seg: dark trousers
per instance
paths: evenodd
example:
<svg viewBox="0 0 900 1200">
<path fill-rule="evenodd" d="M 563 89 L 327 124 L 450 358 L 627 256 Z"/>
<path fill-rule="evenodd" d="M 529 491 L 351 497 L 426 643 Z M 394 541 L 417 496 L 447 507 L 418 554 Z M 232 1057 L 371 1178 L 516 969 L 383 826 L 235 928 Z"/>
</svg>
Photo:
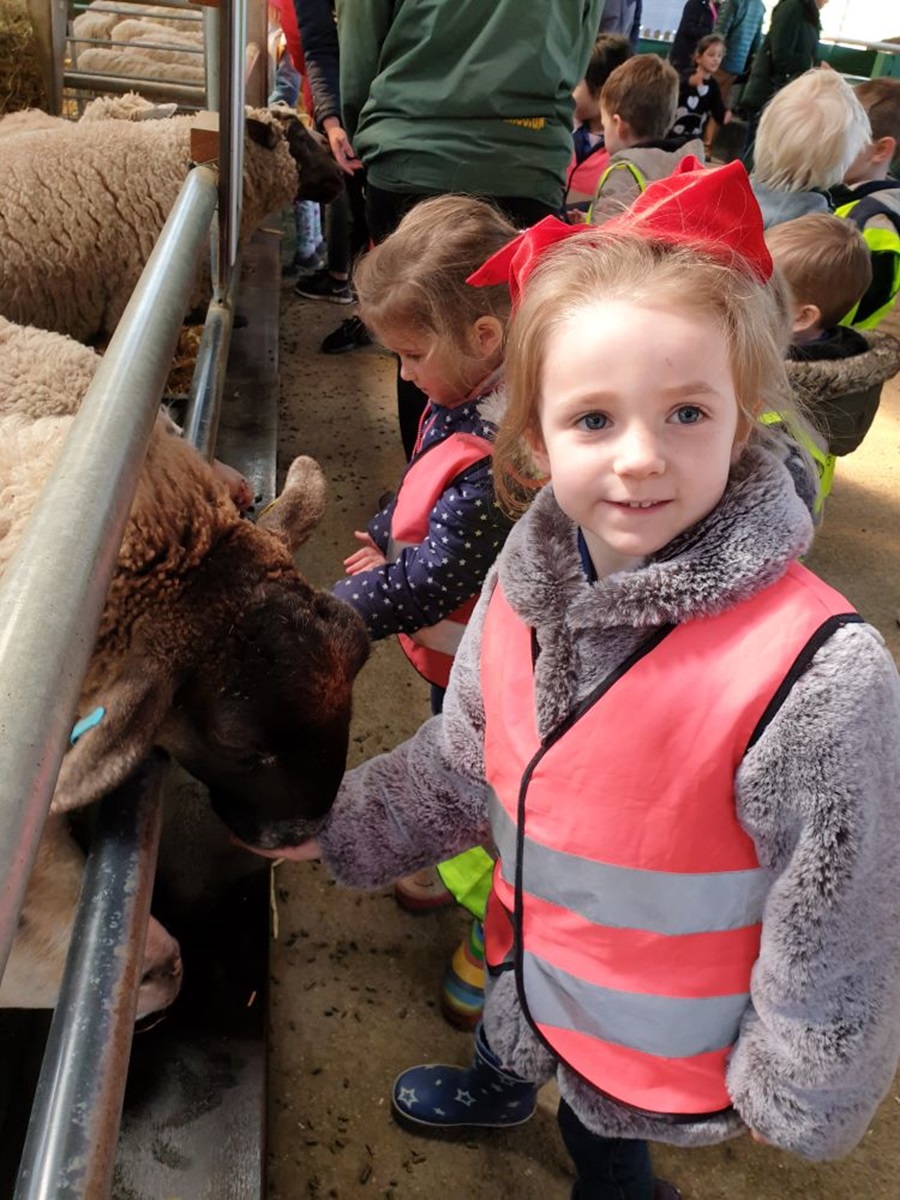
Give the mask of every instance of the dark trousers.
<svg viewBox="0 0 900 1200">
<path fill-rule="evenodd" d="M 566 1148 L 575 1165 L 577 1177 L 572 1193 L 572 1200 L 653 1200 L 655 1184 L 647 1143 L 641 1140 L 602 1137 L 588 1130 L 579 1120 L 565 1101 L 561 1099 L 558 1111 L 558 1122 Z"/>
<path fill-rule="evenodd" d="M 397 226 L 404 215 L 419 202 L 439 193 L 404 193 L 388 191 L 366 184 L 366 219 L 370 235 L 376 244 L 385 239 Z M 411 457 L 418 433 L 419 423 L 428 398 L 413 384 L 400 378 L 398 364 L 397 388 L 398 418 L 402 442 L 407 459 Z M 518 227 L 523 228 L 534 224 L 547 216 L 556 214 L 558 209 L 527 197 L 484 196 L 479 197 L 495 204 Z"/>
<path fill-rule="evenodd" d="M 362 173 L 358 171 L 351 176 L 345 176 L 342 190 L 338 197 L 325 208 L 325 226 L 328 251 L 328 266 L 331 272 L 339 276 L 349 276 L 353 262 L 368 246 L 369 236 L 366 224 Z"/>
</svg>

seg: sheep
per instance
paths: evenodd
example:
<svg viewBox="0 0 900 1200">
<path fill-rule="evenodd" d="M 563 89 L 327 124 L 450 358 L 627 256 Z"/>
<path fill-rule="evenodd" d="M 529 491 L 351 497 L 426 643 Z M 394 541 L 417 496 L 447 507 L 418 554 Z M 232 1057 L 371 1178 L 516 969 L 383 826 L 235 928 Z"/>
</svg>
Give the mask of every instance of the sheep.
<svg viewBox="0 0 900 1200">
<path fill-rule="evenodd" d="M 112 334 L 191 166 L 190 131 L 197 117 L 177 116 L 167 120 L 79 122 L 0 139 L 0 314 L 15 322 L 67 334 L 85 342 Z M 242 233 L 245 237 L 267 215 L 288 206 L 295 198 L 331 200 L 342 188 L 341 171 L 331 157 L 290 111 L 249 110 L 246 125 Z M 208 265 L 190 302 L 196 308 L 209 296 Z"/>
<path fill-rule="evenodd" d="M 4 138 L 64 127 L 70 123 L 65 118 L 51 115 L 40 109 L 29 108 L 6 114 L 0 118 L 0 138 Z"/>
<path fill-rule="evenodd" d="M 173 11 L 171 7 L 147 5 L 130 5 L 126 15 L 119 5 L 114 12 L 101 0 L 92 0 L 91 4 L 72 21 L 72 39 L 109 39 L 117 25 L 126 19 L 146 17 L 156 24 L 181 30 L 190 24 L 182 17 L 172 15 Z"/>
<path fill-rule="evenodd" d="M 201 86 L 205 84 L 204 39 L 202 25 L 195 24 L 176 30 L 155 21 L 140 19 L 122 19 L 113 27 L 109 46 L 86 46 L 77 50 L 77 67 L 86 71 L 136 78 L 161 79 Z"/>
<path fill-rule="evenodd" d="M 78 57 L 78 68 L 86 73 L 119 76 L 129 79 L 144 80 L 162 80 L 194 86 L 204 86 L 206 79 L 205 66 L 201 57 L 172 51 L 137 47 L 105 48 L 92 46 L 81 50 Z"/>
<path fill-rule="evenodd" d="M 112 119 L 137 121 L 170 117 L 174 115 L 178 106 L 174 103 L 162 103 L 150 101 L 133 90 L 117 96 L 97 96 L 86 105 L 79 119 L 81 123 Z"/>
<path fill-rule="evenodd" d="M 99 96 L 90 101 L 79 118 L 79 122 L 91 122 L 110 119 L 138 121 L 142 120 L 166 118 L 174 115 L 178 104 L 153 102 L 132 91 L 118 96 Z M 66 118 L 49 114 L 40 109 L 30 108 L 0 116 L 0 138 L 8 137 L 48 130 L 69 128 L 73 122 Z"/>
<path fill-rule="evenodd" d="M 122 20 L 115 28 L 111 44 L 122 50 L 146 43 L 150 46 L 159 46 L 175 50 L 188 51 L 188 57 L 183 60 L 175 59 L 171 61 L 203 61 L 197 52 L 203 50 L 204 40 L 202 27 L 199 23 L 181 30 L 176 30 L 156 22 L 139 19 Z"/>
<path fill-rule="evenodd" d="M 212 808 L 242 842 L 271 850 L 314 834 L 335 796 L 347 756 L 353 680 L 365 661 L 370 646 L 363 624 L 351 607 L 309 587 L 290 557 L 322 514 L 325 483 L 313 460 L 298 458 L 290 469 L 282 497 L 256 525 L 242 518 L 209 465 L 160 418 L 153 431 L 77 709 L 79 717 L 103 707 L 103 718 L 65 753 L 46 831 L 29 887 L 16 947 L 0 986 L 0 1006 L 51 1006 L 57 994 L 82 859 L 68 831 L 65 813 L 90 804 L 123 782 L 155 745 L 167 751 L 209 788 Z M 93 351 L 65 337 L 0 320 L 0 567 L 3 571 L 100 360 Z M 154 972 L 142 988 L 141 1009 L 159 1005 L 161 991 L 177 989 L 180 967 L 172 940 L 157 926 L 147 966 Z"/>
</svg>

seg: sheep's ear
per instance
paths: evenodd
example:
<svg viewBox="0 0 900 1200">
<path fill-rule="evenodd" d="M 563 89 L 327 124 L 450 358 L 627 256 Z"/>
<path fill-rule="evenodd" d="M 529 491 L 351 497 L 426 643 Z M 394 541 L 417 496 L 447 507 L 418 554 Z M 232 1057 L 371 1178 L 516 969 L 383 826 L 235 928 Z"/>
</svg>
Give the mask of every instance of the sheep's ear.
<svg viewBox="0 0 900 1200">
<path fill-rule="evenodd" d="M 274 148 L 278 142 L 280 134 L 278 130 L 273 124 L 248 116 L 246 120 L 246 130 L 250 139 L 257 144 L 269 149 Z"/>
<path fill-rule="evenodd" d="M 73 732 L 76 739 L 64 757 L 52 803 L 52 811 L 63 811 L 83 806 L 96 800 L 124 782 L 149 752 L 155 743 L 157 733 L 172 705 L 174 687 L 171 679 L 164 678 L 145 659 L 139 663 L 135 655 L 121 664 L 115 677 L 94 697 L 86 712 L 77 714 L 80 719 Z"/>
<path fill-rule="evenodd" d="M 167 119 L 175 115 L 178 107 L 177 103 L 154 104 L 147 108 L 138 110 L 132 115 L 131 119 L 137 121 L 163 119 Z"/>
<path fill-rule="evenodd" d="M 308 456 L 300 456 L 294 460 L 289 469 L 281 494 L 262 511 L 257 522 L 260 527 L 276 534 L 293 554 L 307 539 L 322 517 L 325 511 L 327 487 L 324 475 L 318 463 Z"/>
</svg>

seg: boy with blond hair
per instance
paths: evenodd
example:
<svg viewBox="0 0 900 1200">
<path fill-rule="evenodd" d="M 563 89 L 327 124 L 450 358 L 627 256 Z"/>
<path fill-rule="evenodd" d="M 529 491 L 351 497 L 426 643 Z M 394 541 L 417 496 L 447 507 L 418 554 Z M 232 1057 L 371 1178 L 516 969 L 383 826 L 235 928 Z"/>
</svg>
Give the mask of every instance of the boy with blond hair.
<svg viewBox="0 0 900 1200">
<path fill-rule="evenodd" d="M 679 90 L 679 76 L 671 64 L 654 54 L 640 54 L 627 60 L 610 74 L 600 93 L 600 109 L 606 148 L 610 154 L 609 165 L 600 179 L 588 217 L 588 223 L 597 225 L 622 212 L 644 191 L 649 182 L 670 176 L 683 158 L 692 155 L 704 162 L 704 143 L 698 137 L 682 145 L 667 136 L 674 122 Z"/>
</svg>

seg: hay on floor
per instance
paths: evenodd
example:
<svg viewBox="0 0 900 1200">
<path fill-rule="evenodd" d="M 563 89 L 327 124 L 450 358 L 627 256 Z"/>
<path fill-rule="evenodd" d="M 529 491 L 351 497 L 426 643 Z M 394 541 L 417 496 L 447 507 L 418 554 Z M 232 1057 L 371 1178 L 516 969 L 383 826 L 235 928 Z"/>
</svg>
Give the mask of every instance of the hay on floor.
<svg viewBox="0 0 900 1200">
<path fill-rule="evenodd" d="M 48 99 L 41 74 L 38 50 L 30 18 L 22 0 L 0 0 L 0 115 L 31 107 L 46 108 Z"/>
</svg>

